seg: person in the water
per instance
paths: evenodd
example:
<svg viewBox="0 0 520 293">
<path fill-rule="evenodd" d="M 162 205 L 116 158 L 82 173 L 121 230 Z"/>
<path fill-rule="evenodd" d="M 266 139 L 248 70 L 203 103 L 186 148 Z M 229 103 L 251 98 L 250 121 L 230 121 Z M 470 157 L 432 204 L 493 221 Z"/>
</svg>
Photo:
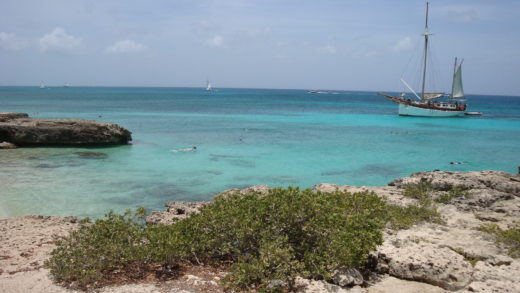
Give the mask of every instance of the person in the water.
<svg viewBox="0 0 520 293">
<path fill-rule="evenodd" d="M 198 147 L 194 146 L 191 148 L 185 148 L 176 150 L 172 150 L 172 152 L 185 152 L 194 151 L 198 149 L 196 148 Z"/>
</svg>

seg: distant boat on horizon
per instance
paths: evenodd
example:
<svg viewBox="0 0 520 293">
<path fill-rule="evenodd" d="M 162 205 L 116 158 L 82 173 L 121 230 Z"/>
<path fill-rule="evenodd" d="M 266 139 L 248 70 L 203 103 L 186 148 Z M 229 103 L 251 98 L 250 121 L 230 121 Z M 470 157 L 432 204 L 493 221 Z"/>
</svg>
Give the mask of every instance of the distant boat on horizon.
<svg viewBox="0 0 520 293">
<path fill-rule="evenodd" d="M 46 88 L 45 84 L 44 84 L 43 80 L 41 80 L 39 88 L 42 89 Z"/>
<path fill-rule="evenodd" d="M 455 57 L 455 64 L 453 76 L 452 89 L 451 94 L 447 95 L 443 93 L 425 93 L 426 77 L 426 71 L 428 55 L 428 44 L 430 33 L 428 29 L 428 13 L 429 2 L 426 3 L 426 15 L 425 30 L 423 34 L 425 39 L 424 44 L 424 58 L 422 68 L 422 88 L 419 96 L 401 77 L 403 84 L 414 94 L 408 98 L 405 93 L 401 93 L 399 96 L 395 96 L 382 93 L 377 93 L 398 104 L 398 114 L 402 116 L 440 117 L 453 117 L 463 115 L 467 107 L 466 101 L 463 89 L 461 68 L 463 60 L 459 63 Z M 438 100 L 442 98 L 448 98 L 443 100 Z"/>
<path fill-rule="evenodd" d="M 69 87 L 69 83 L 65 83 L 63 86 L 64 88 L 68 88 Z"/>
<path fill-rule="evenodd" d="M 325 94 L 329 93 L 327 91 L 313 90 L 309 90 L 306 92 L 314 94 Z"/>
<path fill-rule="evenodd" d="M 213 89 L 209 81 L 210 80 L 207 80 L 206 91 L 213 91 Z"/>
</svg>

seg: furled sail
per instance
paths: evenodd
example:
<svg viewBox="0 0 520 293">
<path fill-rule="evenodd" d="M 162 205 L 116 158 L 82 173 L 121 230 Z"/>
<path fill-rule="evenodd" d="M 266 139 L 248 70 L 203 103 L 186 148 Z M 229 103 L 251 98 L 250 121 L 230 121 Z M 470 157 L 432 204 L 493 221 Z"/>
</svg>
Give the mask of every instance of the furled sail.
<svg viewBox="0 0 520 293">
<path fill-rule="evenodd" d="M 424 93 L 424 95 L 422 99 L 425 100 L 434 99 L 439 98 L 444 96 L 444 93 Z"/>
<path fill-rule="evenodd" d="M 457 67 L 454 74 L 453 84 L 452 93 L 452 98 L 459 98 L 464 97 L 464 94 L 462 82 L 462 78 L 461 67 L 462 63 L 459 63 Z"/>
</svg>

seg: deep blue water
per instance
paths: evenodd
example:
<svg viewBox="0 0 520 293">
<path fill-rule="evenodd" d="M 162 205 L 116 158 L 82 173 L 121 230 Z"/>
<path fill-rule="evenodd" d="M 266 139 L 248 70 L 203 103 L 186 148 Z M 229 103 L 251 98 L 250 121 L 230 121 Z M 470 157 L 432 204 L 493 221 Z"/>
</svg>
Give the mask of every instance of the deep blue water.
<svg viewBox="0 0 520 293">
<path fill-rule="evenodd" d="M 135 88 L 79 87 L 41 89 L 34 87 L 0 87 L 0 111 L 27 112 L 31 117 L 48 118 L 75 118 L 114 122 L 132 131 L 134 142 L 128 146 L 89 149 L 81 148 L 24 148 L 0 151 L 0 216 L 36 213 L 60 215 L 99 216 L 111 209 L 118 210 L 142 206 L 152 209 L 162 209 L 164 202 L 176 200 L 208 200 L 222 190 L 260 184 L 309 187 L 320 182 L 355 185 L 383 185 L 395 178 L 408 175 L 413 172 L 436 169 L 462 171 L 491 169 L 515 172 L 520 164 L 520 97 L 468 95 L 469 111 L 483 111 L 484 116 L 455 118 L 432 118 L 398 117 L 396 105 L 372 92 L 330 91 L 326 94 L 310 94 L 303 90 L 227 89 L 210 92 L 197 88 Z M 103 152 L 109 155 L 104 159 L 84 159 L 74 153 L 83 150 Z M 171 150 L 197 146 L 196 152 L 175 152 Z M 465 162 L 460 165 L 450 165 L 450 161 Z"/>
</svg>

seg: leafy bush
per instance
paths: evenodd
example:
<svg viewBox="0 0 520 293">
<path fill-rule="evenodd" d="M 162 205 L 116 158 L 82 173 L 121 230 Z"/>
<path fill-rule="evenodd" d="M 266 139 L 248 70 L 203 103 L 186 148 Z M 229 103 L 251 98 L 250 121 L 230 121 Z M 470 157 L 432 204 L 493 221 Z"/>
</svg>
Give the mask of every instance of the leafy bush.
<svg viewBox="0 0 520 293">
<path fill-rule="evenodd" d="M 434 206 L 430 205 L 411 205 L 403 207 L 399 206 L 388 206 L 388 211 L 389 221 L 391 228 L 396 229 L 407 229 L 417 224 L 424 222 L 433 222 L 439 224 L 445 224 L 440 214 Z"/>
<path fill-rule="evenodd" d="M 413 198 L 418 199 L 421 204 L 424 203 L 428 203 L 431 199 L 430 193 L 434 190 L 431 179 L 430 181 L 421 181 L 417 183 L 411 183 L 404 185 L 404 190 L 403 194 L 404 196 Z"/>
<path fill-rule="evenodd" d="M 479 230 L 491 234 L 495 237 L 495 241 L 500 244 L 504 244 L 508 249 L 510 256 L 514 258 L 520 258 L 520 222 L 516 222 L 510 226 L 509 229 L 503 230 L 499 226 L 495 224 L 491 224 L 483 225 L 477 229 Z"/>
<path fill-rule="evenodd" d="M 144 215 L 144 210 L 140 209 L 134 214 L 127 210 L 123 215 L 111 213 L 107 214 L 105 219 L 99 219 L 92 223 L 83 220 L 79 229 L 56 241 L 57 248 L 51 253 L 51 258 L 45 263 L 51 270 L 52 275 L 57 282 L 67 284 L 74 288 L 85 289 L 89 287 L 97 287 L 99 282 L 103 279 L 105 274 L 115 271 L 120 270 L 137 261 L 141 262 L 147 258 L 147 252 L 142 244 L 145 243 L 144 228 L 140 221 Z"/>
<path fill-rule="evenodd" d="M 93 223 L 84 223 L 78 230 L 59 240 L 47 264 L 56 281 L 76 288 L 87 289 L 105 284 L 119 272 L 142 277 L 150 267 L 170 268 L 184 264 L 216 264 L 229 266 L 230 273 L 224 283 L 233 290 L 256 290 L 266 292 L 279 292 L 293 289 L 296 277 L 330 280 L 334 271 L 350 268 L 358 268 L 363 265 L 370 251 L 383 242 L 382 229 L 389 220 L 394 227 L 405 228 L 421 221 L 440 221 L 440 216 L 432 205 L 416 205 L 405 207 L 388 206 L 384 199 L 371 192 L 354 193 L 342 192 L 323 194 L 295 188 L 275 188 L 265 195 L 232 193 L 216 198 L 214 202 L 201 208 L 200 212 L 169 226 L 161 225 L 144 225 L 142 220 L 144 216 L 143 209 L 133 214 L 128 211 L 122 215 L 111 213 Z"/>
<path fill-rule="evenodd" d="M 392 228 L 397 229 L 407 229 L 418 223 L 425 222 L 432 222 L 440 224 L 444 224 L 444 221 L 438 211 L 436 206 L 432 201 L 431 192 L 435 190 L 431 180 L 427 181 L 421 181 L 417 183 L 410 183 L 405 185 L 403 195 L 407 197 L 418 199 L 418 203 L 403 207 L 399 206 L 389 206 L 388 208 L 389 222 Z"/>
<path fill-rule="evenodd" d="M 228 279 L 228 284 L 236 289 L 249 289 L 276 290 L 268 285 L 277 282 L 291 289 L 296 275 L 313 278 L 329 279 L 333 271 L 341 268 L 358 267 L 364 262 L 369 252 L 382 242 L 381 230 L 386 220 L 386 203 L 375 194 L 366 192 L 352 194 L 344 192 L 337 192 L 329 194 L 314 193 L 307 189 L 290 188 L 286 189 L 277 188 L 270 191 L 267 195 L 251 194 L 246 195 L 234 194 L 217 198 L 214 203 L 201 209 L 199 214 L 194 215 L 172 227 L 188 238 L 185 255 L 191 255 L 198 260 L 231 260 L 234 264 L 231 268 L 233 273 Z"/>
</svg>

